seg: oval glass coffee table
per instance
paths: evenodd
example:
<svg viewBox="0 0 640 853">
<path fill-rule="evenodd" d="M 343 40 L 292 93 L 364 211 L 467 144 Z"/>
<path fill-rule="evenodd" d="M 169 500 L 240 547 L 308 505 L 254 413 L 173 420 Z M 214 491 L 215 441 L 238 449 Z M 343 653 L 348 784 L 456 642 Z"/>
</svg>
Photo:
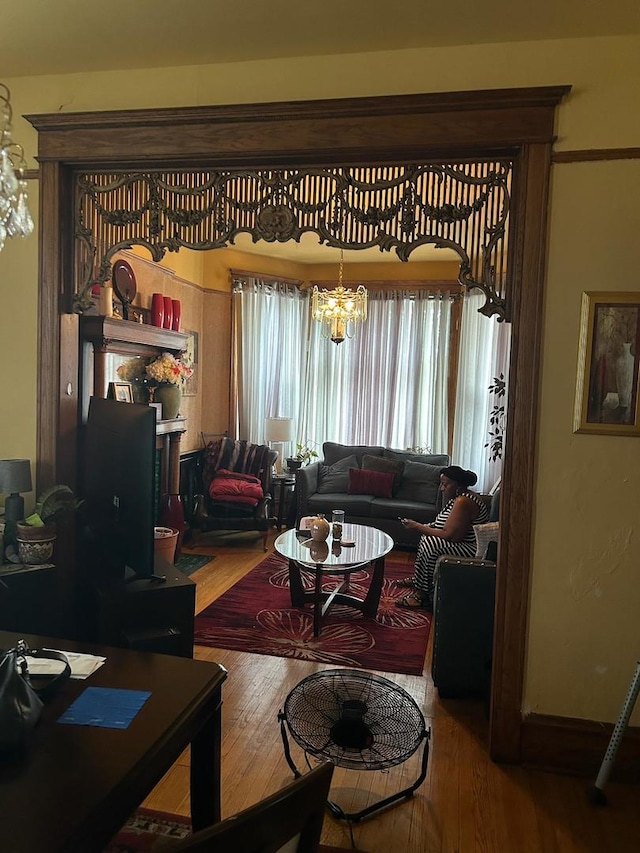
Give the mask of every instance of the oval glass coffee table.
<svg viewBox="0 0 640 853">
<path fill-rule="evenodd" d="M 342 541 L 352 541 L 354 546 L 347 546 L 329 536 L 325 542 L 315 542 L 308 537 L 307 531 L 288 530 L 276 538 L 274 545 L 276 551 L 288 559 L 291 603 L 293 607 L 302 607 L 309 602 L 313 602 L 314 636 L 319 636 L 322 618 L 334 603 L 350 606 L 363 613 L 366 617 L 375 618 L 383 585 L 385 556 L 392 550 L 394 543 L 389 535 L 372 527 L 346 523 L 343 527 Z M 371 581 L 364 599 L 350 593 L 350 577 L 353 572 L 371 566 Z M 312 590 L 305 590 L 300 572 L 301 568 L 314 572 L 314 586 Z M 329 590 L 322 588 L 327 578 L 337 576 L 336 586 Z"/>
</svg>

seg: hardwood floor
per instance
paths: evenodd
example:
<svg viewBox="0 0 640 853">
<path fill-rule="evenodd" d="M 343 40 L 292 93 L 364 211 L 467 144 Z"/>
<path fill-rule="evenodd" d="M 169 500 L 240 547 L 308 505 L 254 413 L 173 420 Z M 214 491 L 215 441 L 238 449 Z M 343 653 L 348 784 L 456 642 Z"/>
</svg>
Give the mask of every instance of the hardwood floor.
<svg viewBox="0 0 640 853">
<path fill-rule="evenodd" d="M 486 755 L 487 721 L 482 702 L 440 701 L 430 679 L 430 647 L 422 677 L 379 673 L 397 683 L 414 697 L 431 728 L 431 750 L 427 778 L 411 799 L 403 801 L 351 827 L 356 850 L 372 853 L 563 853 L 625 853 L 640 850 L 640 787 L 609 783 L 606 789 L 609 805 L 603 808 L 590 806 L 585 793 L 592 781 L 493 764 Z M 292 774 L 285 760 L 277 716 L 289 691 L 306 675 L 331 667 L 296 660 L 197 647 L 196 657 L 221 662 L 230 673 L 223 689 L 222 816 L 226 817 L 250 805 L 290 781 Z M 192 575 L 197 584 L 197 611 L 201 610 L 264 559 L 260 541 L 243 534 L 224 537 L 211 534 L 200 539 L 192 552 L 216 554 L 215 562 Z M 419 752 L 404 763 L 385 772 L 335 769 L 331 797 L 347 811 L 356 811 L 373 801 L 410 785 L 419 775 Z M 189 815 L 189 756 L 187 751 L 145 801 L 146 807 Z M 322 842 L 344 848 L 352 847 L 349 827 L 326 813 Z M 412 553 L 397 551 L 391 558 L 413 564 Z M 305 761 L 294 743 L 291 751 L 301 771 Z"/>
</svg>

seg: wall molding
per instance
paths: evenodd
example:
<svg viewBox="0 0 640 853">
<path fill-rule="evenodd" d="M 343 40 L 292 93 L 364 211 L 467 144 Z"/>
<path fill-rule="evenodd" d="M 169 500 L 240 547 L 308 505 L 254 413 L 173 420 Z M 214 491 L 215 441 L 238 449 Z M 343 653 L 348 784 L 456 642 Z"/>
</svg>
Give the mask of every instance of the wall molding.
<svg viewBox="0 0 640 853">
<path fill-rule="evenodd" d="M 521 730 L 521 759 L 524 766 L 540 770 L 596 778 L 614 728 L 613 724 L 547 715 L 531 714 L 523 720 Z M 610 778 L 615 781 L 630 783 L 640 783 L 640 727 L 628 727 L 623 734 L 612 768 Z"/>
<path fill-rule="evenodd" d="M 640 159 L 640 148 L 634 148 L 591 149 L 585 150 L 575 150 L 556 152 L 552 153 L 552 164 L 563 163 L 596 161 Z"/>
</svg>

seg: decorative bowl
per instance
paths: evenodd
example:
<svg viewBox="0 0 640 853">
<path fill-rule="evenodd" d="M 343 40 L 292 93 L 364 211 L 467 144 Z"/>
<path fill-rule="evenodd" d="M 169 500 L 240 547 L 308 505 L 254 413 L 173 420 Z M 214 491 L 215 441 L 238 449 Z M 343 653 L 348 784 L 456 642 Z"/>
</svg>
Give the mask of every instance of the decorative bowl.
<svg viewBox="0 0 640 853">
<path fill-rule="evenodd" d="M 31 541 L 17 538 L 18 548 L 18 554 L 21 562 L 25 565 L 38 565 L 49 562 L 52 558 L 56 536 L 50 538 L 37 541 Z"/>
</svg>

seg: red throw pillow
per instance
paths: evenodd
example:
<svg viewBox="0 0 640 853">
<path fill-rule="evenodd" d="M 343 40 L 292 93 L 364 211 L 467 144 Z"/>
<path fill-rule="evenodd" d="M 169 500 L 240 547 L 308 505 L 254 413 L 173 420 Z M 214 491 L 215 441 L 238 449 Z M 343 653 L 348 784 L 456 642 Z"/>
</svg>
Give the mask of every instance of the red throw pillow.
<svg viewBox="0 0 640 853">
<path fill-rule="evenodd" d="M 237 473 L 221 468 L 212 479 L 209 489 L 209 494 L 212 500 L 241 503 L 254 506 L 264 497 L 261 481 L 253 475 Z"/>
<path fill-rule="evenodd" d="M 376 497 L 391 498 L 394 481 L 394 472 L 381 472 L 363 469 L 353 468 L 349 468 L 349 479 L 348 494 L 370 494 Z"/>
</svg>

